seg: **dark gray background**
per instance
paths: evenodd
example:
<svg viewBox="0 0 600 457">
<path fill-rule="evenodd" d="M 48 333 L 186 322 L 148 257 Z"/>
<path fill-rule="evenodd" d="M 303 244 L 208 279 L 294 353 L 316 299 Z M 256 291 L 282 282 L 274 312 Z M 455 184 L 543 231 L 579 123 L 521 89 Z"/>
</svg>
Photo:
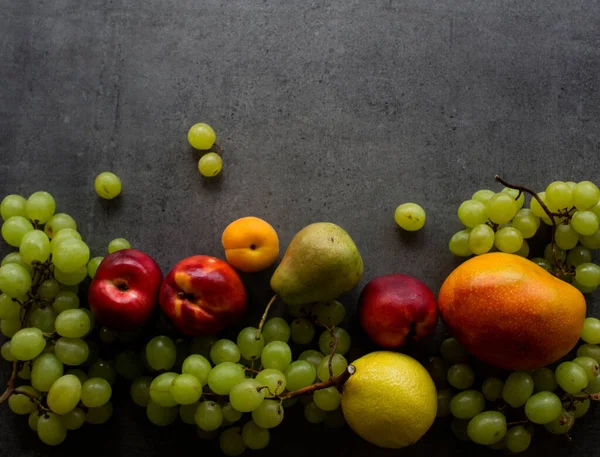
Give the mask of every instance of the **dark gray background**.
<svg viewBox="0 0 600 457">
<path fill-rule="evenodd" d="M 594 0 L 471 1 L 465 0 L 277 1 L 213 0 L 0 0 L 0 195 L 47 190 L 54 194 L 60 210 L 74 215 L 94 254 L 103 254 L 110 239 L 121 235 L 156 258 L 165 272 L 180 259 L 197 252 L 223 257 L 219 236 L 228 222 L 248 214 L 264 218 L 276 227 L 284 248 L 295 232 L 312 221 L 332 221 L 350 231 L 366 262 L 364 282 L 378 275 L 399 271 L 421 277 L 436 293 L 443 279 L 457 263 L 446 247 L 450 235 L 459 228 L 456 206 L 478 188 L 493 187 L 493 174 L 539 189 L 554 179 L 598 181 L 600 141 L 600 4 Z M 41 445 L 21 419 L 1 408 L 0 456 L 194 455 L 217 452 L 213 446 L 195 440 L 193 429 L 180 425 L 161 431 L 146 425 L 144 415 L 122 400 L 110 425 L 73 432 L 64 446 L 50 451 Z M 348 431 L 336 433 L 292 419 L 272 433 L 272 443 L 264 455 L 455 455 L 483 451 L 470 445 L 459 447 L 443 422 L 415 449 L 391 452 L 375 450 Z M 185 140 L 188 126 L 201 120 L 212 125 L 225 149 L 223 175 L 209 183 L 198 174 L 195 155 Z M 592 414 L 575 426 L 573 443 L 536 436 L 539 454 L 597 456 L 598 416 Z M 393 218 L 394 207 L 405 201 L 416 201 L 427 209 L 426 229 L 412 237 L 398 233 Z M 123 197 L 107 205 L 94 195 L 93 178 L 108 169 L 122 176 Z M 251 320 L 257 315 L 268 295 L 268 273 L 245 279 L 250 291 Z M 344 300 L 352 308 L 361 287 Z M 8 367 L 3 364 L 0 381 L 6 382 Z"/>
</svg>

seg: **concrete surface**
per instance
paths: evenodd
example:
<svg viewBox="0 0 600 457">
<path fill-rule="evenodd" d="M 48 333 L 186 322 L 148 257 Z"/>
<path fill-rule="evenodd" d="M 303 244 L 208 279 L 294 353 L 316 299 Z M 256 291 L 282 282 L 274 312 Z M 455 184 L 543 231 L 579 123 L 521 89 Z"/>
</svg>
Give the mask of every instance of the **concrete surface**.
<svg viewBox="0 0 600 457">
<path fill-rule="evenodd" d="M 276 1 L 212 0 L 103 0 L 95 2 L 68 0 L 0 0 L 0 195 L 47 190 L 55 195 L 59 209 L 75 216 L 95 254 L 103 254 L 110 239 L 121 235 L 153 255 L 166 272 L 177 260 L 197 252 L 223 257 L 219 235 L 229 222 L 246 214 L 264 218 L 275 226 L 285 247 L 295 232 L 312 221 L 333 221 L 350 231 L 366 261 L 364 282 L 378 275 L 398 271 L 419 276 L 435 291 L 457 262 L 445 247 L 451 234 L 460 228 L 455 213 L 458 204 L 480 188 L 493 187 L 494 174 L 540 189 L 554 179 L 598 181 L 600 169 L 600 4 L 592 0 L 472 1 L 466 0 Z M 195 440 L 193 428 L 181 425 L 160 432 L 146 425 L 143 413 L 127 405 L 124 396 L 110 425 L 76 431 L 60 449 L 48 450 L 27 430 L 26 421 L 1 409 L 0 446 L 2 456 L 217 455 L 213 445 Z M 396 453 L 373 449 L 347 430 L 339 433 L 305 425 L 300 417 L 272 432 L 272 443 L 263 455 L 420 455 L 451 456 L 485 452 L 470 445 L 460 447 L 442 423 L 415 449 Z M 212 124 L 225 150 L 223 175 L 210 182 L 200 177 L 185 134 L 190 125 L 201 120 Z M 598 416 L 593 413 L 574 427 L 572 443 L 536 436 L 540 454 L 597 456 Z M 408 237 L 396 229 L 392 215 L 397 204 L 412 200 L 425 206 L 428 218 L 424 231 Z M 124 179 L 123 197 L 109 205 L 95 197 L 92 179 L 105 169 L 114 171 Z M 268 296 L 268 272 L 246 280 L 251 294 L 252 322 Z M 361 287 L 344 299 L 352 308 Z M 8 367 L 3 363 L 0 381 L 6 382 Z"/>
</svg>

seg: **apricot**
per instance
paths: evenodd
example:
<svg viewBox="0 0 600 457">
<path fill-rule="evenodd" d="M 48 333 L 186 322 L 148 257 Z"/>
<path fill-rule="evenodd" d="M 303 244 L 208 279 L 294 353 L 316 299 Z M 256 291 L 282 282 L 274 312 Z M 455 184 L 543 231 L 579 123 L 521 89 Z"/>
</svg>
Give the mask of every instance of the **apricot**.
<svg viewBox="0 0 600 457">
<path fill-rule="evenodd" d="M 580 337 L 586 313 L 586 304 L 583 295 L 573 286 L 557 278 L 527 259 L 516 255 L 503 253 L 490 253 L 470 258 L 450 274 L 441 287 L 438 302 L 440 314 L 448 329 L 467 350 L 481 360 L 495 366 L 511 370 L 526 370 L 535 369 L 552 363 L 564 356 L 575 346 Z"/>
<path fill-rule="evenodd" d="M 227 261 L 235 268 L 241 271 L 248 272 L 256 272 L 267 268 L 273 264 L 277 260 L 279 253 L 279 242 L 277 233 L 269 223 L 259 218 L 253 217 L 244 217 L 229 224 L 224 231 L 222 235 L 222 244 L 225 250 Z"/>
</svg>

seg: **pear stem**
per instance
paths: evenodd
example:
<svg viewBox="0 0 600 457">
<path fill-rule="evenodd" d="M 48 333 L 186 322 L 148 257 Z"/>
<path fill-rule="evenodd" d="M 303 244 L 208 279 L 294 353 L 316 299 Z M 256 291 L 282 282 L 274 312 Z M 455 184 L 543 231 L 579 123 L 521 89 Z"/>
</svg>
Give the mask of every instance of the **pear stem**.
<svg viewBox="0 0 600 457">
<path fill-rule="evenodd" d="M 356 368 L 352 365 L 349 365 L 345 371 L 337 377 L 333 377 L 325 381 L 319 382 L 297 390 L 296 391 L 288 392 L 278 397 L 281 401 L 288 399 L 307 394 L 315 392 L 315 391 L 325 389 L 331 387 L 335 387 L 339 388 L 356 372 Z"/>
<path fill-rule="evenodd" d="M 497 181 L 506 187 L 519 191 L 519 193 L 515 199 L 516 200 L 520 197 L 523 192 L 530 194 L 534 198 L 535 198 L 541 207 L 548 216 L 552 223 L 551 244 L 551 249 L 554 261 L 556 265 L 559 269 L 559 273 L 565 273 L 561 264 L 557 259 L 555 245 L 555 234 L 557 227 L 557 225 L 555 217 L 561 217 L 561 213 L 553 213 L 547 206 L 535 191 L 525 186 L 511 184 L 504 180 L 499 175 L 495 175 L 495 180 Z"/>
<path fill-rule="evenodd" d="M 260 339 L 262 327 L 263 327 L 267 317 L 269 311 L 271 307 L 278 297 L 277 295 L 274 295 L 270 300 L 268 303 L 262 316 L 256 333 L 256 340 Z"/>
</svg>

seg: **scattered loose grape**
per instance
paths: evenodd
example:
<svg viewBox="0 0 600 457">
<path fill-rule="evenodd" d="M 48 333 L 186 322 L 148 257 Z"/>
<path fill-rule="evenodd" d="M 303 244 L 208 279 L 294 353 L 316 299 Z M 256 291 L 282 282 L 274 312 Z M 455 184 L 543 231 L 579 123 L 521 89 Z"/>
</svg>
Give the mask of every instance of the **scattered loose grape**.
<svg viewBox="0 0 600 457">
<path fill-rule="evenodd" d="M 395 211 L 394 218 L 397 224 L 403 229 L 407 231 L 417 231 L 423 228 L 426 221 L 426 215 L 424 209 L 420 206 L 414 203 L 405 203 L 398 206 Z"/>
<path fill-rule="evenodd" d="M 223 164 L 222 158 L 217 154 L 213 152 L 209 152 L 201 157 L 198 162 L 198 169 L 201 175 L 205 177 L 212 177 L 216 176 L 221 172 Z"/>
<path fill-rule="evenodd" d="M 122 184 L 120 178 L 112 172 L 102 172 L 95 178 L 95 182 L 94 184 L 96 193 L 102 198 L 109 200 L 116 198 L 120 194 L 122 190 Z"/>
<path fill-rule="evenodd" d="M 188 140 L 191 146 L 196 149 L 201 150 L 207 150 L 211 148 L 214 144 L 216 140 L 216 135 L 212 127 L 207 124 L 203 123 L 199 123 L 192 125 L 188 132 Z"/>
<path fill-rule="evenodd" d="M 127 249 L 131 248 L 129 241 L 124 238 L 116 238 L 111 241 L 108 246 L 108 250 L 109 254 L 113 253 L 120 250 Z"/>
</svg>

